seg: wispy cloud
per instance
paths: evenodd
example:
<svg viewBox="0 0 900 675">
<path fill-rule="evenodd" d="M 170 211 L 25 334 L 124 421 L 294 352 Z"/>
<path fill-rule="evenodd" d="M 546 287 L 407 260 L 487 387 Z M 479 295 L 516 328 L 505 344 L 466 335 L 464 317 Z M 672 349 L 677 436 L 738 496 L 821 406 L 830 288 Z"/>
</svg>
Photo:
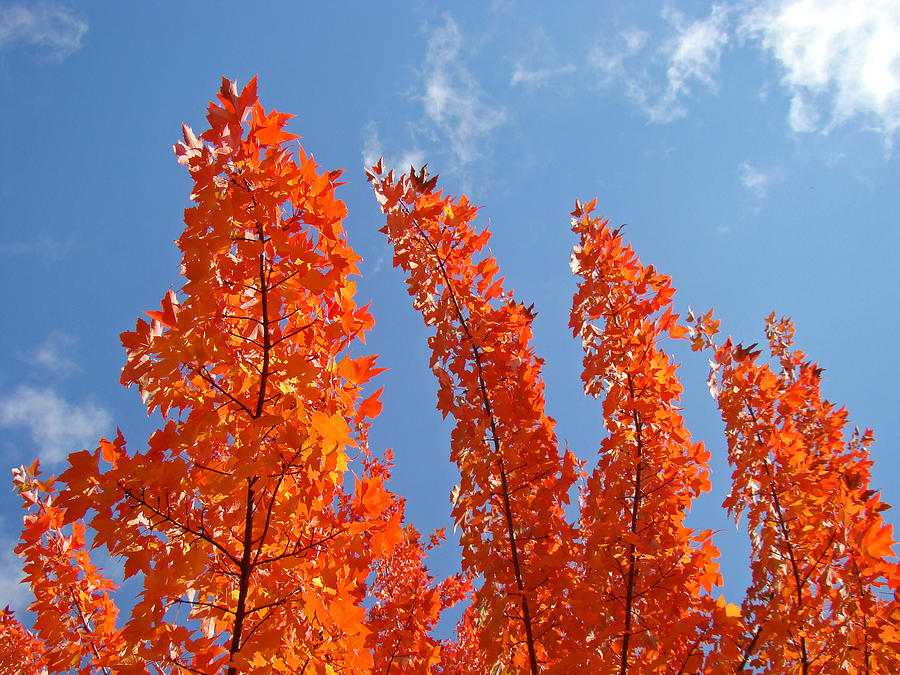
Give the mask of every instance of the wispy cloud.
<svg viewBox="0 0 900 675">
<path fill-rule="evenodd" d="M 42 233 L 37 235 L 34 239 L 4 243 L 0 243 L 0 257 L 32 256 L 40 258 L 47 262 L 54 262 L 64 258 L 72 247 L 73 240 L 64 241 L 50 234 Z"/>
<path fill-rule="evenodd" d="M 614 49 L 608 50 L 603 47 L 595 46 L 588 53 L 588 63 L 600 74 L 601 85 L 609 85 L 618 79 L 631 79 L 625 68 L 626 61 L 637 55 L 643 50 L 651 35 L 646 31 L 630 26 L 618 35 L 618 43 Z"/>
<path fill-rule="evenodd" d="M 422 102 L 427 122 L 431 133 L 447 144 L 458 169 L 464 169 L 486 154 L 487 141 L 494 130 L 506 121 L 506 112 L 502 107 L 489 105 L 484 99 L 484 95 L 477 81 L 468 69 L 462 56 L 463 40 L 458 26 L 449 13 L 444 13 L 443 22 L 429 34 L 427 50 L 421 77 L 423 93 L 414 96 Z"/>
<path fill-rule="evenodd" d="M 589 52 L 588 62 L 599 76 L 600 85 L 606 87 L 621 84 L 628 98 L 637 104 L 650 122 L 664 124 L 686 115 L 685 101 L 696 85 L 715 90 L 721 56 L 730 39 L 728 30 L 729 10 L 723 5 L 715 5 L 705 18 L 690 21 L 680 12 L 667 6 L 661 14 L 671 28 L 672 36 L 659 42 L 655 49 L 645 50 L 650 44 L 650 35 L 645 31 L 631 27 L 620 33 L 618 43 L 613 50 L 597 46 Z M 664 65 L 664 77 L 660 77 L 652 66 Z"/>
<path fill-rule="evenodd" d="M 741 162 L 738 166 L 738 176 L 749 197 L 749 205 L 755 213 L 758 213 L 762 207 L 763 201 L 768 193 L 774 174 L 772 171 L 765 171 L 747 162 Z"/>
<path fill-rule="evenodd" d="M 716 89 L 715 75 L 718 71 L 722 52 L 729 42 L 728 27 L 728 11 L 724 6 L 715 5 L 707 18 L 688 22 L 680 12 L 670 9 L 664 10 L 664 17 L 672 23 L 676 32 L 675 37 L 664 47 L 669 65 L 666 72 L 667 88 L 657 107 L 660 121 L 666 121 L 684 113 L 679 100 L 691 93 L 690 88 L 694 82 L 711 89 Z"/>
<path fill-rule="evenodd" d="M 82 47 L 82 38 L 89 28 L 86 21 L 76 16 L 61 4 L 49 2 L 38 2 L 0 7 L 0 51 L 20 43 L 40 48 L 50 60 L 61 61 Z"/>
<path fill-rule="evenodd" d="M 757 207 L 767 193 L 771 180 L 771 176 L 767 173 L 745 161 L 740 164 L 738 168 L 739 178 L 742 185 L 752 196 L 756 202 Z"/>
<path fill-rule="evenodd" d="M 900 125 L 900 5 L 894 0 L 867 0 L 861 3 L 850 0 L 780 0 L 767 3 L 747 13 L 742 20 L 741 29 L 744 34 L 757 39 L 783 67 L 782 82 L 791 94 L 789 122 L 795 132 L 829 131 L 857 116 L 884 134 L 888 144 Z"/>
<path fill-rule="evenodd" d="M 669 4 L 662 9 L 663 28 L 652 32 L 632 26 L 608 37 L 588 51 L 587 64 L 598 87 L 620 91 L 651 123 L 664 124 L 688 115 L 690 99 L 702 91 L 717 91 L 723 56 L 731 47 L 764 51 L 780 67 L 781 83 L 790 97 L 789 126 L 796 133 L 827 132 L 853 121 L 882 134 L 889 148 L 900 127 L 900 4 L 895 0 L 739 0 L 730 3 L 715 3 L 704 17 L 691 18 Z M 541 86 L 562 72 L 552 61 L 517 61 L 511 83 Z M 760 100 L 771 101 L 771 84 L 760 90 Z"/>
<path fill-rule="evenodd" d="M 573 73 L 575 69 L 574 65 L 569 64 L 553 67 L 541 67 L 531 68 L 520 61 L 515 64 L 511 80 L 512 85 L 522 84 L 528 86 L 538 88 L 546 85 L 559 76 Z"/>
<path fill-rule="evenodd" d="M 383 156 L 386 167 L 395 169 L 401 172 L 406 172 L 412 167 L 420 168 L 424 162 L 424 152 L 417 147 L 403 152 L 398 155 L 385 155 L 378 132 L 378 127 L 374 121 L 368 121 L 363 129 L 363 149 L 362 154 L 364 165 L 367 168 L 375 164 Z"/>
<path fill-rule="evenodd" d="M 57 376 L 64 376 L 80 370 L 79 366 L 72 358 L 77 340 L 71 335 L 54 330 L 40 345 L 38 345 L 27 358 L 28 363 L 38 366 Z"/>
<path fill-rule="evenodd" d="M 34 443 L 42 461 L 52 463 L 62 460 L 69 452 L 87 447 L 94 447 L 102 434 L 109 432 L 112 422 L 108 411 L 90 402 L 78 404 L 70 403 L 51 388 L 40 388 L 22 385 L 7 395 L 0 397 L 0 427 L 25 427 Z"/>
<path fill-rule="evenodd" d="M 521 85 L 530 88 L 540 88 L 548 85 L 552 82 L 575 72 L 576 68 L 573 63 L 560 63 L 551 39 L 543 27 L 538 26 L 532 32 L 527 41 L 528 45 L 525 52 L 516 59 L 510 81 L 511 86 Z"/>
</svg>

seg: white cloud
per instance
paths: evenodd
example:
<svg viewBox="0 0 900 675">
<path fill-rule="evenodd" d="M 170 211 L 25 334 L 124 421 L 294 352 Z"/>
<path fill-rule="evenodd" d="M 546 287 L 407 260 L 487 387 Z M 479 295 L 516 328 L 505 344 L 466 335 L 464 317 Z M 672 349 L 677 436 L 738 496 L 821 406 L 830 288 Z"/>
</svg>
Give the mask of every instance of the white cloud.
<svg viewBox="0 0 900 675">
<path fill-rule="evenodd" d="M 375 121 L 369 121 L 364 127 L 363 131 L 364 137 L 364 142 L 362 154 L 365 169 L 373 166 L 383 156 L 385 165 L 388 169 L 392 168 L 401 172 L 408 172 L 410 167 L 420 168 L 424 163 L 424 152 L 418 148 L 403 152 L 398 156 L 385 156 L 380 139 Z"/>
<path fill-rule="evenodd" d="M 29 356 L 27 360 L 34 365 L 44 368 L 57 376 L 66 375 L 80 370 L 79 366 L 71 357 L 75 349 L 76 340 L 73 336 L 60 332 L 52 332 Z"/>
<path fill-rule="evenodd" d="M 695 82 L 710 89 L 716 90 L 715 76 L 718 72 L 721 55 L 729 40 L 727 21 L 729 11 L 723 6 L 716 4 L 706 18 L 688 22 L 680 12 L 669 8 L 663 10 L 663 16 L 675 28 L 675 35 L 662 46 L 661 53 L 667 63 L 666 74 L 666 86 L 658 96 L 644 96 L 632 90 L 632 96 L 641 103 L 650 121 L 656 123 L 667 123 L 687 114 L 682 100 L 691 94 L 691 87 Z"/>
<path fill-rule="evenodd" d="M 22 43 L 38 47 L 46 51 L 47 57 L 53 60 L 61 61 L 82 47 L 82 39 L 88 28 L 87 22 L 75 16 L 65 7 L 56 3 L 45 2 L 33 4 L 19 4 L 0 8 L 0 51 L 18 43 Z"/>
<path fill-rule="evenodd" d="M 591 50 L 588 59 L 601 87 L 619 87 L 652 123 L 667 123 L 687 114 L 686 100 L 699 88 L 716 91 L 722 55 L 737 36 L 743 46 L 763 49 L 781 66 L 781 82 L 790 96 L 788 124 L 797 133 L 827 132 L 854 119 L 882 134 L 889 148 L 900 125 L 900 3 L 896 0 L 741 0 L 730 5 L 716 3 L 706 17 L 690 21 L 679 11 L 668 6 L 661 13 L 670 30 L 670 36 L 651 37 L 648 32 L 630 27 L 617 38 Z M 765 87 L 759 96 L 765 101 L 769 92 Z"/>
<path fill-rule="evenodd" d="M 543 26 L 536 26 L 526 41 L 526 46 L 524 51 L 515 62 L 510 82 L 511 86 L 522 85 L 529 88 L 539 88 L 549 85 L 552 81 L 561 77 L 575 72 L 575 66 L 570 63 L 560 64 L 552 40 Z"/>
<path fill-rule="evenodd" d="M 102 434 L 109 432 L 112 422 L 109 412 L 93 403 L 71 404 L 52 389 L 22 385 L 12 392 L 0 398 L 0 427 L 25 427 L 36 446 L 42 461 L 51 463 L 60 461 L 70 452 L 86 448 L 93 448 Z"/>
<path fill-rule="evenodd" d="M 676 35 L 667 48 L 669 55 L 669 65 L 667 71 L 668 88 L 666 93 L 673 98 L 683 93 L 689 93 L 689 81 L 696 80 L 707 87 L 715 88 L 714 76 L 718 70 L 721 54 L 729 39 L 727 28 L 728 11 L 722 6 L 718 5 L 713 7 L 709 16 L 704 19 L 686 23 L 683 15 L 671 9 L 664 12 L 664 16 L 672 22 L 676 29 Z"/>
<path fill-rule="evenodd" d="M 568 64 L 555 67 L 545 67 L 531 68 L 525 65 L 522 61 L 518 61 L 515 65 L 511 79 L 511 85 L 523 84 L 534 88 L 545 86 L 555 77 L 572 73 L 575 69 L 572 64 Z"/>
<path fill-rule="evenodd" d="M 782 81 L 791 95 L 789 123 L 796 132 L 828 131 L 858 116 L 884 134 L 888 143 L 900 125 L 900 3 L 893 0 L 778 0 L 768 2 L 743 16 L 741 29 L 748 36 L 759 39 L 762 45 L 781 65 L 784 71 Z"/>
<path fill-rule="evenodd" d="M 363 131 L 364 137 L 362 156 L 364 165 L 367 168 L 373 166 L 383 154 L 380 140 L 378 134 L 377 126 L 374 121 L 369 121 L 364 127 Z"/>
<path fill-rule="evenodd" d="M 601 77 L 601 84 L 609 86 L 616 78 L 629 79 L 624 67 L 625 61 L 641 52 L 647 43 L 650 36 L 648 32 L 633 27 L 629 27 L 619 34 L 619 47 L 611 51 L 607 51 L 602 48 L 596 46 L 589 51 L 588 58 L 589 64 L 597 70 Z"/>
<path fill-rule="evenodd" d="M 683 14 L 671 8 L 664 9 L 662 14 L 673 30 L 673 35 L 663 42 L 641 63 L 635 62 L 649 43 L 649 33 L 631 27 L 620 34 L 620 46 L 612 51 L 596 48 L 589 53 L 589 62 L 599 74 L 601 86 L 610 86 L 621 80 L 627 97 L 637 104 L 650 121 L 656 123 L 667 123 L 687 114 L 682 100 L 692 93 L 691 89 L 696 83 L 710 89 L 716 90 L 715 76 L 718 72 L 721 56 L 730 39 L 728 30 L 729 10 L 723 5 L 714 5 L 707 17 L 688 22 Z M 664 83 L 649 70 L 652 63 L 662 63 L 665 67 Z"/>
<path fill-rule="evenodd" d="M 466 66 L 461 56 L 463 43 L 459 27 L 449 14 L 445 12 L 443 24 L 430 33 L 422 77 L 424 94 L 416 96 L 423 103 L 426 117 L 433 134 L 447 143 L 458 168 L 463 168 L 471 164 L 484 155 L 488 138 L 494 129 L 506 121 L 506 113 L 502 108 L 491 106 L 484 102 L 481 88 Z"/>
<path fill-rule="evenodd" d="M 762 199 L 765 195 L 768 189 L 771 179 L 770 175 L 746 162 L 742 162 L 739 166 L 739 174 L 740 180 L 743 186 L 758 199 Z"/>
<path fill-rule="evenodd" d="M 646 44 L 649 37 L 649 34 L 645 31 L 633 27 L 623 31 L 622 36 L 624 40 L 626 49 L 629 55 L 634 54 L 641 50 Z"/>
<path fill-rule="evenodd" d="M 770 177 L 762 171 L 754 167 L 747 162 L 742 162 L 739 167 L 740 179 L 743 186 L 749 190 L 759 194 L 764 193 L 767 188 L 770 181 Z"/>
<path fill-rule="evenodd" d="M 54 262 L 64 258 L 72 247 L 73 240 L 64 241 L 50 234 L 40 233 L 32 240 L 4 243 L 0 243 L 0 256 L 10 257 L 21 256 L 33 256 L 41 259 L 45 262 Z"/>
</svg>

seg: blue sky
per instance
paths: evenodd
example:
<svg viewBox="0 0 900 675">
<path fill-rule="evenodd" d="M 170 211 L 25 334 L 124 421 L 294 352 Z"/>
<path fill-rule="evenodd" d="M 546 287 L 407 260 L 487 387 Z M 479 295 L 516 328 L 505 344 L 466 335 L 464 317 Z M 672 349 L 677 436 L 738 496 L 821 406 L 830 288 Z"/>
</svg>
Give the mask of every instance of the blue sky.
<svg viewBox="0 0 900 675">
<path fill-rule="evenodd" d="M 900 202 L 900 5 L 894 0 L 783 0 L 723 3 L 689 2 L 544 3 L 499 0 L 491 3 L 263 3 L 151 3 L 0 2 L 0 120 L 4 132 L 0 169 L 0 268 L 4 314 L 0 344 L 0 464 L 11 468 L 39 456 L 48 471 L 60 471 L 66 453 L 90 447 L 120 426 L 132 447 L 141 447 L 157 420 L 146 418 L 137 392 L 117 385 L 124 356 L 117 337 L 179 281 L 176 247 L 190 182 L 171 151 L 183 121 L 199 131 L 222 74 L 242 84 L 257 73 L 264 106 L 297 114 L 290 127 L 326 169 L 345 168 L 349 241 L 364 258 L 359 298 L 371 301 L 377 324 L 367 343 L 384 367 L 385 406 L 371 439 L 375 449 L 395 448 L 394 489 L 408 498 L 408 516 L 422 531 L 449 524 L 449 492 L 457 477 L 448 459 L 449 424 L 440 420 L 421 320 L 413 312 L 383 236 L 378 208 L 364 182 L 363 164 L 380 156 L 399 166 L 427 161 L 449 192 L 466 191 L 493 232 L 492 248 L 511 287 L 539 312 L 535 325 L 538 352 L 544 357 L 549 412 L 558 422 L 558 436 L 583 458 L 592 457 L 600 441 L 599 404 L 585 399 L 579 382 L 581 350 L 566 327 L 574 282 L 567 263 L 573 242 L 567 218 L 575 199 L 598 198 L 598 209 L 625 229 L 643 260 L 673 276 L 678 309 L 715 307 L 724 331 L 747 343 L 763 340 L 763 318 L 772 311 L 796 318 L 798 345 L 825 368 L 825 396 L 848 407 L 853 422 L 876 430 L 874 483 L 889 503 L 900 503 L 898 440 L 898 217 Z M 718 414 L 705 388 L 705 359 L 680 350 L 688 426 L 713 452 L 713 493 L 699 502 L 690 522 L 698 528 L 720 528 L 727 597 L 738 603 L 747 578 L 745 538 L 720 511 L 729 476 Z M 16 496 L 0 491 L 0 605 L 27 605 L 12 550 L 21 519 Z M 437 573 L 453 572 L 459 555 L 451 543 L 432 556 Z"/>
</svg>

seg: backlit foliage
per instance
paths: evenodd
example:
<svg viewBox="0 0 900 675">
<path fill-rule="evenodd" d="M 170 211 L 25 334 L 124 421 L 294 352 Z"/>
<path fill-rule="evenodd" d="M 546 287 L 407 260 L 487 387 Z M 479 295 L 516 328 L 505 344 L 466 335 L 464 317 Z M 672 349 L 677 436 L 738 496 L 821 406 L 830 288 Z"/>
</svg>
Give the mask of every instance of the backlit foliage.
<svg viewBox="0 0 900 675">
<path fill-rule="evenodd" d="M 61 476 L 44 478 L 37 463 L 13 471 L 26 516 L 17 550 L 34 597 L 30 630 L 7 609 L 0 613 L 0 673 L 416 673 L 490 675 L 521 673 L 900 673 L 900 574 L 884 504 L 870 485 L 872 432 L 847 432 L 847 412 L 820 398 L 821 370 L 793 347 L 793 324 L 768 317 L 769 363 L 757 349 L 720 339 L 713 313 L 679 319 L 671 278 L 642 263 L 618 230 L 594 215 L 595 203 L 576 203 L 571 222 L 577 242 L 571 261 L 577 284 L 569 325 L 583 346 L 584 393 L 597 399 L 596 446 L 580 459 L 557 438 L 555 422 L 545 411 L 542 363 L 533 346 L 534 308 L 519 302 L 504 281 L 468 198 L 445 195 L 424 169 L 397 176 L 379 163 L 368 171 L 397 267 L 404 271 L 413 305 L 429 329 L 430 367 L 437 381 L 437 410 L 454 421 L 449 456 L 460 471 L 451 513 L 462 551 L 461 573 L 439 580 L 427 568 L 427 552 L 443 538 L 442 530 L 423 540 L 400 498 L 388 490 L 392 457 L 369 450 L 368 431 L 381 410 L 380 392 L 366 390 L 378 370 L 374 356 L 359 353 L 374 319 L 354 300 L 358 258 L 341 227 L 347 210 L 335 195 L 340 171 L 323 171 L 284 128 L 290 116 L 261 107 L 254 78 L 242 91 L 226 79 L 207 113 L 208 129 L 198 136 L 186 125 L 175 152 L 194 182 L 180 247 L 184 282 L 122 338 L 127 355 L 121 383 L 137 387 L 149 412 L 160 410 L 165 421 L 141 449 L 127 449 L 123 434 L 71 455 Z M 666 348 L 676 340 L 710 355 L 709 387 L 721 410 L 734 479 L 724 507 L 745 520 L 752 546 L 752 583 L 740 608 L 723 600 L 714 534 L 684 524 L 694 500 L 709 489 L 709 450 L 684 427 L 676 365 Z M 116 609 L 117 588 L 96 565 L 99 547 L 143 586 L 127 619 Z M 453 639 L 434 633 L 444 611 L 463 603 Z"/>
</svg>

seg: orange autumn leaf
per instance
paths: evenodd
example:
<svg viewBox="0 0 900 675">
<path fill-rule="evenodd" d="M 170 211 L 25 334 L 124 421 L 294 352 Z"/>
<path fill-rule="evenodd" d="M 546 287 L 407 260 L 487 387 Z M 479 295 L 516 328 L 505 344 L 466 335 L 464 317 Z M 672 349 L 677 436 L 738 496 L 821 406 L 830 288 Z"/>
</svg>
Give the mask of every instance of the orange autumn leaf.
<svg viewBox="0 0 900 675">
<path fill-rule="evenodd" d="M 384 389 L 382 386 L 375 392 L 360 403 L 358 409 L 358 414 L 357 418 L 360 419 L 363 417 L 374 418 L 378 416 L 382 411 L 383 405 L 380 399 Z"/>
<path fill-rule="evenodd" d="M 893 536 L 893 524 L 882 525 L 876 521 L 870 525 L 863 536 L 861 544 L 868 554 L 874 558 L 889 558 L 894 556 L 892 548 L 896 542 Z"/>
</svg>

